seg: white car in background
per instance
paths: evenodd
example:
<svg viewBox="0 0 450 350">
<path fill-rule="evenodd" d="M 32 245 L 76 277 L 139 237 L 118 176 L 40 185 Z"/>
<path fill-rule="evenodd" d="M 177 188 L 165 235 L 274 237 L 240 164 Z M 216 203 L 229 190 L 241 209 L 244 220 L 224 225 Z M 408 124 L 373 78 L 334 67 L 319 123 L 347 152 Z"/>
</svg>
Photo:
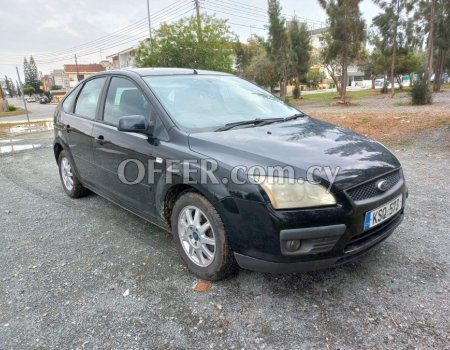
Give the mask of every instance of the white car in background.
<svg viewBox="0 0 450 350">
<path fill-rule="evenodd" d="M 36 102 L 36 101 L 35 97 L 29 97 L 25 100 L 28 102 Z"/>
</svg>

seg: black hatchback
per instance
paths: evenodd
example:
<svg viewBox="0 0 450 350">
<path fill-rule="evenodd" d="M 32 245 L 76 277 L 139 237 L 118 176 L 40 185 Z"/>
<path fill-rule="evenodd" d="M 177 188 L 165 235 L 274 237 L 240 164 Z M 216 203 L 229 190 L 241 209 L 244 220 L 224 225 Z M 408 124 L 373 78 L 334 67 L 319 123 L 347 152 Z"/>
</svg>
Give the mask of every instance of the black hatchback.
<svg viewBox="0 0 450 350">
<path fill-rule="evenodd" d="M 64 191 L 71 197 L 78 198 L 92 191 L 143 218 L 172 232 L 179 254 L 192 272 L 205 279 L 214 280 L 222 278 L 236 270 L 237 266 L 252 270 L 276 273 L 297 272 L 336 266 L 359 256 L 388 237 L 402 221 L 407 191 L 401 165 L 394 155 L 379 143 L 340 127 L 311 118 L 255 85 L 230 74 L 189 69 L 151 68 L 102 72 L 86 79 L 73 89 L 56 109 L 54 120 L 55 131 L 54 150 Z"/>
</svg>

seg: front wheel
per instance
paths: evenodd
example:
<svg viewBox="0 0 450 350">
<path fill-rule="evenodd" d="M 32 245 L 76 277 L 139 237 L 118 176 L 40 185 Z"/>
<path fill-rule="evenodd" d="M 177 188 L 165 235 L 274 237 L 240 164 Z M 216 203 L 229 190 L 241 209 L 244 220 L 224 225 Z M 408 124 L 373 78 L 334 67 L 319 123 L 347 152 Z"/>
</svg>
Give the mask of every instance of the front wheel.
<svg viewBox="0 0 450 350">
<path fill-rule="evenodd" d="M 237 266 L 226 236 L 224 225 L 219 215 L 215 209 L 207 199 L 199 194 L 192 192 L 188 192 L 181 195 L 174 205 L 171 217 L 171 224 L 174 241 L 179 253 L 191 272 L 206 280 L 218 280 L 224 278 L 236 271 Z"/>
</svg>

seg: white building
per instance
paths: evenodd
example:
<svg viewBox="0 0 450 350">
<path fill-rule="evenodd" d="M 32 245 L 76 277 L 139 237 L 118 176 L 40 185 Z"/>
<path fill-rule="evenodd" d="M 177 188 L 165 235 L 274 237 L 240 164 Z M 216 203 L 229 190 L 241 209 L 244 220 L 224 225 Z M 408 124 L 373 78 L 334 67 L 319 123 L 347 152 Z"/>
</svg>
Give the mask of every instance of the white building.
<svg viewBox="0 0 450 350">
<path fill-rule="evenodd" d="M 112 68 L 115 69 L 119 69 L 129 67 L 133 67 L 135 64 L 135 54 L 137 49 L 139 45 L 134 46 L 126 49 L 114 54 L 108 56 L 105 58 L 113 60 L 112 61 Z"/>
</svg>

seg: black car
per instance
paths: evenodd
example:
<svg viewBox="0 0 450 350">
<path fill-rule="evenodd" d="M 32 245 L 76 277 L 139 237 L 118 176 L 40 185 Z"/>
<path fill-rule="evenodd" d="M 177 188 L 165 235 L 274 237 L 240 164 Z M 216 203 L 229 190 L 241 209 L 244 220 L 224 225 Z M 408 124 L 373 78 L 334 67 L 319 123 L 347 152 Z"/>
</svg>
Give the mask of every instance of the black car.
<svg viewBox="0 0 450 350">
<path fill-rule="evenodd" d="M 42 104 L 46 104 L 50 102 L 50 99 L 46 96 L 43 96 L 39 97 L 39 103 Z"/>
<path fill-rule="evenodd" d="M 340 127 L 311 118 L 255 85 L 229 74 L 189 69 L 151 68 L 102 72 L 86 79 L 71 91 L 56 109 L 54 120 L 55 131 L 54 150 L 64 190 L 70 197 L 81 197 L 91 190 L 143 218 L 172 232 L 175 244 L 182 258 L 192 272 L 205 279 L 213 280 L 222 278 L 240 267 L 253 270 L 276 273 L 304 271 L 336 266 L 359 256 L 389 236 L 402 221 L 407 191 L 401 165 L 394 155 L 379 143 Z"/>
</svg>

